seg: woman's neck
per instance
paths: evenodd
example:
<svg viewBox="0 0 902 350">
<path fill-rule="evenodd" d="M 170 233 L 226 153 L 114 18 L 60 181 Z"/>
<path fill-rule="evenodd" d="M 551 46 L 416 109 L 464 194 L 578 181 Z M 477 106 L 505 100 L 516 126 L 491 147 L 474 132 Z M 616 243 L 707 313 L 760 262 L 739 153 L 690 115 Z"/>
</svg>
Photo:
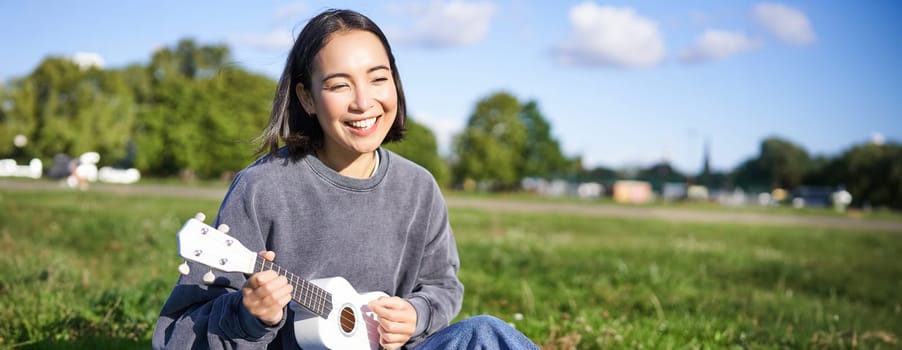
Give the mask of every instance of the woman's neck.
<svg viewBox="0 0 902 350">
<path fill-rule="evenodd" d="M 342 175 L 353 178 L 363 179 L 370 178 L 375 171 L 376 163 L 376 151 L 357 154 L 337 154 L 331 153 L 321 147 L 315 153 L 316 157 L 327 166 Z"/>
</svg>

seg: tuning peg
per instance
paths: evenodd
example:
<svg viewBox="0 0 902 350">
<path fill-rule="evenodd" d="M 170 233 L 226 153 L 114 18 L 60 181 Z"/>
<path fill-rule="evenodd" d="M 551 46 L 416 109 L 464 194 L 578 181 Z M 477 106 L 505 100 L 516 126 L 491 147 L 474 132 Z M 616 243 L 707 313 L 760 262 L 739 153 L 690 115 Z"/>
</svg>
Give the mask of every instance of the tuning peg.
<svg viewBox="0 0 902 350">
<path fill-rule="evenodd" d="M 186 261 L 181 264 L 178 267 L 179 272 L 183 275 L 188 275 L 190 272 L 190 268 Z"/>
<path fill-rule="evenodd" d="M 220 224 L 218 228 L 216 229 L 223 233 L 228 233 L 229 229 L 229 226 L 225 224 Z"/>
<path fill-rule="evenodd" d="M 211 269 L 210 271 L 209 271 L 203 275 L 203 281 L 207 284 L 211 284 L 213 283 L 215 279 L 215 275 L 213 273 Z"/>
<path fill-rule="evenodd" d="M 205 214 L 201 212 L 199 212 L 193 217 L 196 219 L 202 222 L 205 220 Z"/>
</svg>

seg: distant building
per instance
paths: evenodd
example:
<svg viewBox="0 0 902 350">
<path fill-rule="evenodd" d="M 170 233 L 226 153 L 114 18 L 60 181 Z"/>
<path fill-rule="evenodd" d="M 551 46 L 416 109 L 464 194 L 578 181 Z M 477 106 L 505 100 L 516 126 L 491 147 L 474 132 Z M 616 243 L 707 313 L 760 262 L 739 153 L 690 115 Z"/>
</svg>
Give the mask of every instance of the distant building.
<svg viewBox="0 0 902 350">
<path fill-rule="evenodd" d="M 601 197 L 604 193 L 604 187 L 602 184 L 595 182 L 572 183 L 561 179 L 555 179 L 550 181 L 540 178 L 532 177 L 528 177 L 521 180 L 521 188 L 526 191 L 535 193 L 544 196 L 554 197 L 569 196 L 577 196 L 583 199 L 595 199 Z"/>
<path fill-rule="evenodd" d="M 578 196 L 583 199 L 594 199 L 598 198 L 602 196 L 604 191 L 604 187 L 602 184 L 595 182 L 586 182 L 578 184 L 577 190 Z"/>
<path fill-rule="evenodd" d="M 830 187 L 820 186 L 801 186 L 792 191 L 792 203 L 794 207 L 818 207 L 823 208 L 832 206 L 832 198 L 834 191 L 834 189 Z"/>
<path fill-rule="evenodd" d="M 698 185 L 692 185 L 688 187 L 687 194 L 687 199 L 691 201 L 708 201 L 709 195 L 708 189 L 706 186 Z"/>
<path fill-rule="evenodd" d="M 664 201 L 675 201 L 685 199 L 687 195 L 687 184 L 680 182 L 669 182 L 663 184 L 661 191 L 661 196 Z"/>
<path fill-rule="evenodd" d="M 614 183 L 614 199 L 616 203 L 633 204 L 642 204 L 651 202 L 653 199 L 653 194 L 651 184 L 645 181 L 625 180 L 621 180 Z"/>
</svg>

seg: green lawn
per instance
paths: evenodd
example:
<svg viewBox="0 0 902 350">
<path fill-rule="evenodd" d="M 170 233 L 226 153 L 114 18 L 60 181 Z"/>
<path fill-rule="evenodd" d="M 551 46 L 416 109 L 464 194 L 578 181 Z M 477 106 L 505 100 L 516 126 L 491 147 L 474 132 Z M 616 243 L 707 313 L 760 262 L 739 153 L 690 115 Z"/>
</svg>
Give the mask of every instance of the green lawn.
<svg viewBox="0 0 902 350">
<path fill-rule="evenodd" d="M 902 234 L 764 225 L 680 223 L 652 220 L 599 218 L 538 213 L 520 214 L 493 213 L 469 209 L 452 209 L 451 217 L 463 264 L 460 276 L 467 288 L 461 317 L 490 313 L 511 323 L 546 349 L 610 349 L 629 348 L 660 349 L 795 349 L 799 348 L 870 349 L 899 349 L 902 330 L 902 252 Z M 0 192 L 0 325 L 0 348 L 93 349 L 147 348 L 157 314 L 178 274 L 175 235 L 184 221 L 199 210 L 213 216 L 219 200 L 137 196 L 84 192 L 4 192 Z"/>
</svg>

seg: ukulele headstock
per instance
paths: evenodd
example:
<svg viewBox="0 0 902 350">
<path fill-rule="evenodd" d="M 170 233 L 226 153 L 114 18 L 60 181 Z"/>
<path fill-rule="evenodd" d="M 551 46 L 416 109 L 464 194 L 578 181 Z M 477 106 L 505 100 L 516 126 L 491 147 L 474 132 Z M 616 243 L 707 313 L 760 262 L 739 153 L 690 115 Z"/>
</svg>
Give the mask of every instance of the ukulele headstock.
<svg viewBox="0 0 902 350">
<path fill-rule="evenodd" d="M 250 274 L 254 272 L 254 266 L 256 262 L 257 254 L 249 250 L 240 242 L 227 234 L 229 226 L 221 225 L 219 230 L 203 222 L 204 217 L 201 212 L 193 218 L 187 220 L 177 235 L 179 255 L 186 260 L 196 262 L 221 271 L 230 272 L 239 272 Z M 182 265 L 186 268 L 179 267 L 183 274 L 187 272 L 187 265 Z"/>
</svg>

